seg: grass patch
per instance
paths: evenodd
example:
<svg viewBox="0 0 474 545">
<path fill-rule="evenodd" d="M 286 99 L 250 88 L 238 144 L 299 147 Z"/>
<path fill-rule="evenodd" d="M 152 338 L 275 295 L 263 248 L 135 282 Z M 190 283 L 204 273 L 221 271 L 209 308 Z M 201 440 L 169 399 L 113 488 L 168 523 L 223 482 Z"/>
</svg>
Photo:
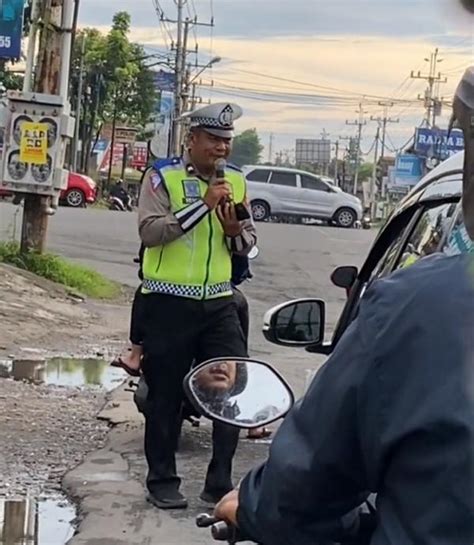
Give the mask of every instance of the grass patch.
<svg viewBox="0 0 474 545">
<path fill-rule="evenodd" d="M 93 270 L 83 266 L 71 263 L 60 257 L 52 254 L 40 254 L 32 252 L 22 254 L 17 243 L 3 241 L 0 245 L 0 261 L 28 271 L 42 277 L 70 288 L 90 297 L 101 299 L 113 299 L 120 295 L 121 289 L 119 284 L 110 280 Z"/>
</svg>

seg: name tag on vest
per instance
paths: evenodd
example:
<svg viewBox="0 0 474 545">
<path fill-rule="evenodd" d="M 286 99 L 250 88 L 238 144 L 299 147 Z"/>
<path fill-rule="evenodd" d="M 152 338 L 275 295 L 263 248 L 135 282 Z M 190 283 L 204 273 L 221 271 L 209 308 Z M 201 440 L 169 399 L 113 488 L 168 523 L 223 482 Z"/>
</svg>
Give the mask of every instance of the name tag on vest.
<svg viewBox="0 0 474 545">
<path fill-rule="evenodd" d="M 186 179 L 182 181 L 183 187 L 184 196 L 183 200 L 183 204 L 191 204 L 195 202 L 201 198 L 201 194 L 200 185 L 199 181 L 195 179 Z"/>
</svg>

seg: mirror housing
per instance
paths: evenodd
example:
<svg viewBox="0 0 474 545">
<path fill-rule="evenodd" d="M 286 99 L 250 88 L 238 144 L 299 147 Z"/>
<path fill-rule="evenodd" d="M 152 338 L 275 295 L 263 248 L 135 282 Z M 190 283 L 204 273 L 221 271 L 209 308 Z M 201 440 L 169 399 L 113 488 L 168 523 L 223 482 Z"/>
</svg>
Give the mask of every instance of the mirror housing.
<svg viewBox="0 0 474 545">
<path fill-rule="evenodd" d="M 331 280 L 335 286 L 345 289 L 348 295 L 357 278 L 359 272 L 357 267 L 353 266 L 341 266 L 334 270 L 331 276 Z"/>
<path fill-rule="evenodd" d="M 326 308 L 323 300 L 311 298 L 293 300 L 279 305 L 269 310 L 264 317 L 263 332 L 265 339 L 274 344 L 291 347 L 302 347 L 322 345 L 324 341 L 325 327 L 325 320 Z"/>
<path fill-rule="evenodd" d="M 293 405 L 295 400 L 294 395 L 290 387 L 280 374 L 270 365 L 264 362 L 246 358 L 230 358 L 208 360 L 189 372 L 183 383 L 184 390 L 188 398 L 199 413 L 213 421 L 218 421 L 238 428 L 251 429 L 267 425 L 285 416 Z"/>
<path fill-rule="evenodd" d="M 256 259 L 258 256 L 260 252 L 259 248 L 256 246 L 254 246 L 250 251 L 248 255 L 248 259 L 251 260 Z"/>
</svg>

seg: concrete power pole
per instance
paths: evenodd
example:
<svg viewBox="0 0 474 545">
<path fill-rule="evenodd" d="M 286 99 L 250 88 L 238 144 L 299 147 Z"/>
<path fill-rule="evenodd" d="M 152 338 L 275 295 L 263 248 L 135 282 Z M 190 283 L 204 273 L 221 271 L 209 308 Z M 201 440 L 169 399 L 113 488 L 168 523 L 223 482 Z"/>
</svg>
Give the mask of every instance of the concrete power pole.
<svg viewBox="0 0 474 545">
<path fill-rule="evenodd" d="M 185 66 L 182 60 L 186 58 L 183 36 L 184 38 L 184 28 L 183 9 L 188 0 L 175 0 L 177 8 L 177 35 L 176 46 L 175 69 L 175 90 L 174 97 L 175 103 L 172 124 L 171 143 L 170 148 L 173 155 L 180 155 L 180 136 L 179 132 L 180 124 L 180 118 L 182 111 L 182 103 L 183 81 Z"/>
<path fill-rule="evenodd" d="M 376 135 L 375 145 L 374 160 L 372 174 L 370 189 L 370 197 L 371 213 L 371 217 L 374 218 L 376 211 L 376 184 L 377 172 L 378 152 L 378 148 L 380 136 L 380 125 L 378 125 Z"/>
<path fill-rule="evenodd" d="M 339 150 L 339 140 L 336 140 L 335 145 L 335 160 L 334 175 L 335 181 L 337 186 L 339 186 L 338 177 L 338 170 Z"/>
<path fill-rule="evenodd" d="M 359 114 L 358 120 L 353 122 L 346 121 L 346 124 L 352 126 L 358 126 L 357 139 L 356 161 L 355 170 L 354 185 L 353 192 L 357 196 L 359 173 L 361 154 L 361 147 L 362 131 L 367 122 L 364 118 L 364 115 L 369 112 L 364 111 L 362 103 L 360 103 L 359 108 L 357 112 L 355 112 Z"/>
<path fill-rule="evenodd" d="M 269 139 L 269 145 L 268 160 L 270 164 L 272 163 L 273 155 L 273 149 L 274 135 L 275 134 L 271 133 Z"/>
<path fill-rule="evenodd" d="M 424 80 L 428 82 L 428 86 L 423 97 L 419 95 L 417 99 L 423 100 L 425 104 L 426 114 L 425 121 L 427 126 L 431 127 L 435 126 L 437 114 L 439 115 L 438 110 L 441 104 L 437 91 L 439 88 L 439 84 L 447 82 L 447 78 L 443 78 L 440 72 L 437 72 L 437 64 L 444 60 L 438 58 L 439 50 L 435 49 L 434 53 L 430 54 L 430 59 L 423 59 L 430 64 L 429 72 L 427 75 L 423 75 L 419 70 L 416 75 L 413 70 L 411 73 L 411 78 Z M 438 86 L 435 93 L 435 84 L 438 83 Z"/>
<path fill-rule="evenodd" d="M 381 158 L 384 158 L 385 154 L 386 143 L 387 123 L 399 123 L 399 119 L 394 119 L 388 116 L 388 109 L 394 106 L 394 102 L 379 102 L 379 105 L 384 107 L 384 112 L 382 117 L 377 117 L 371 116 L 371 120 L 379 123 L 382 127 L 382 139 Z"/>
<path fill-rule="evenodd" d="M 81 54 L 79 78 L 76 102 L 76 106 L 75 119 L 76 119 L 73 143 L 72 148 L 72 159 L 71 163 L 72 169 L 75 173 L 77 170 L 77 159 L 79 139 L 79 135 L 81 114 L 82 100 L 84 77 L 84 72 L 85 52 L 87 39 L 85 33 L 82 35 Z"/>
<path fill-rule="evenodd" d="M 66 104 L 68 97 L 72 25 L 74 12 L 74 0 L 35 0 L 32 12 L 32 23 L 29 40 L 27 63 L 23 88 L 24 92 L 34 91 L 47 94 L 62 96 Z M 48 216 L 50 212 L 50 197 L 33 194 L 25 194 L 21 238 L 21 252 L 34 251 L 42 253 L 45 245 L 48 222 Z M 38 28 L 41 28 L 37 60 L 35 68 L 35 45 Z M 34 73 L 34 83 L 31 82 Z"/>
</svg>

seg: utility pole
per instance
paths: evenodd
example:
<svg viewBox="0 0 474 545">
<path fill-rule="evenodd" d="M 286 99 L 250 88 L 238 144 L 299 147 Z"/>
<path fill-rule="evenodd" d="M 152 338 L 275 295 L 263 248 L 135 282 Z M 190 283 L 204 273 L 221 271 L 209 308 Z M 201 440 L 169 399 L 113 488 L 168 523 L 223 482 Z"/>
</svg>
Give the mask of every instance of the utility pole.
<svg viewBox="0 0 474 545">
<path fill-rule="evenodd" d="M 379 102 L 378 104 L 384 108 L 384 112 L 382 117 L 377 117 L 371 116 L 371 120 L 379 123 L 382 127 L 382 139 L 381 158 L 384 158 L 385 154 L 386 143 L 387 123 L 399 123 L 400 119 L 394 119 L 388 116 L 388 109 L 394 106 L 394 102 Z"/>
<path fill-rule="evenodd" d="M 80 123 L 81 115 L 82 97 L 83 91 L 84 73 L 85 51 L 87 39 L 85 34 L 82 35 L 80 68 L 76 104 L 75 120 L 76 118 L 73 143 L 72 148 L 72 159 L 71 163 L 72 169 L 75 173 L 77 170 L 77 160 L 79 137 Z"/>
<path fill-rule="evenodd" d="M 191 26 L 201 26 L 214 27 L 214 21 L 207 23 L 198 22 L 197 18 L 191 19 L 188 18 L 184 19 L 183 12 L 188 0 L 174 0 L 177 8 L 177 16 L 176 20 L 165 18 L 162 11 L 159 11 L 161 21 L 173 23 L 177 25 L 177 35 L 175 47 L 175 86 L 174 97 L 175 103 L 172 121 L 171 134 L 169 152 L 174 155 L 180 155 L 181 151 L 182 138 L 181 131 L 181 117 L 183 110 L 185 95 L 189 94 L 189 90 L 192 83 L 186 76 L 186 61 L 188 52 L 187 45 L 189 30 Z M 197 53 L 196 49 L 193 53 Z"/>
<path fill-rule="evenodd" d="M 175 70 L 175 89 L 174 98 L 175 102 L 174 109 L 174 113 L 172 121 L 171 146 L 171 153 L 174 155 L 179 155 L 180 151 L 180 137 L 179 132 L 180 122 L 180 118 L 182 110 L 182 102 L 183 80 L 184 66 L 183 61 L 186 57 L 183 40 L 184 31 L 183 18 L 183 9 L 188 0 L 175 0 L 177 8 L 177 36 L 176 47 Z"/>
<path fill-rule="evenodd" d="M 352 126 L 358 126 L 357 138 L 356 161 L 355 169 L 354 186 L 353 191 L 354 195 L 357 195 L 358 185 L 359 172 L 361 153 L 361 147 L 362 131 L 367 122 L 364 118 L 365 114 L 369 112 L 364 111 L 362 103 L 359 103 L 359 109 L 355 112 L 359 114 L 358 120 L 352 122 L 346 121 L 346 124 Z"/>
<path fill-rule="evenodd" d="M 336 184 L 336 186 L 339 186 L 338 177 L 338 168 L 339 144 L 339 140 L 336 140 L 335 145 L 335 161 L 334 176 Z"/>
<path fill-rule="evenodd" d="M 275 134 L 271 133 L 269 139 L 269 151 L 268 160 L 270 164 L 272 163 L 273 153 L 273 147 L 274 135 Z"/>
<path fill-rule="evenodd" d="M 28 53 L 23 92 L 35 91 L 35 92 L 62 96 L 66 105 L 68 98 L 68 92 L 73 19 L 74 15 L 74 0 L 37 0 L 33 2 L 32 21 L 29 38 Z M 35 251 L 42 254 L 45 246 L 51 197 L 25 193 L 21 239 L 21 252 Z M 38 28 L 40 28 L 38 54 L 35 67 L 35 47 Z M 35 79 L 32 85 L 33 74 Z"/>
<path fill-rule="evenodd" d="M 426 58 L 424 60 L 430 64 L 429 73 L 427 74 L 421 74 L 420 70 L 416 75 L 413 70 L 411 73 L 411 78 L 424 80 L 428 82 L 428 86 L 423 97 L 419 95 L 418 100 L 424 100 L 426 112 L 425 122 L 428 127 L 433 127 L 436 123 L 436 117 L 440 114 L 439 110 L 442 103 L 439 99 L 438 92 L 439 88 L 439 84 L 447 82 L 447 78 L 443 78 L 440 72 L 437 72 L 437 64 L 444 60 L 438 58 L 439 51 L 437 47 L 434 52 L 430 55 L 430 59 Z M 435 84 L 438 83 L 437 89 L 435 93 Z"/>
<path fill-rule="evenodd" d="M 320 134 L 323 142 L 328 140 L 328 138 L 330 135 L 331 134 L 327 132 L 325 128 L 323 128 L 323 130 Z M 328 173 L 329 163 L 323 163 L 324 174 L 327 175 L 328 175 Z M 330 149 L 330 145 L 329 143 L 329 147 Z"/>
<path fill-rule="evenodd" d="M 376 211 L 376 187 L 377 189 L 376 181 L 377 173 L 378 151 L 378 147 L 380 136 L 380 125 L 378 125 L 377 128 L 375 145 L 374 160 L 372 174 L 370 189 L 370 197 L 371 213 L 371 217 L 374 218 Z"/>
</svg>

